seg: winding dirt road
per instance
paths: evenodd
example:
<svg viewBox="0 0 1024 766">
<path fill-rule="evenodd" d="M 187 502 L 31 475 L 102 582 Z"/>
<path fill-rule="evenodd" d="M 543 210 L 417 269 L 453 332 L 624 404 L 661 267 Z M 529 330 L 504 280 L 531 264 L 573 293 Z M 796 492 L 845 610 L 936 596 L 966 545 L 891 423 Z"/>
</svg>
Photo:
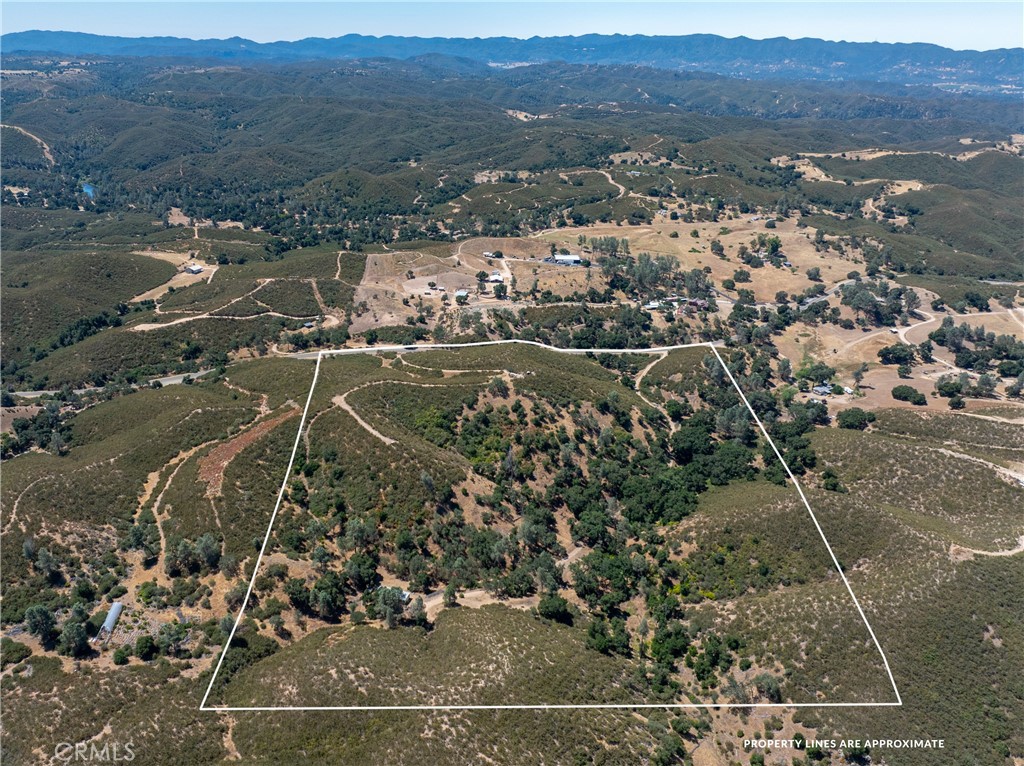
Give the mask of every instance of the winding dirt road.
<svg viewBox="0 0 1024 766">
<path fill-rule="evenodd" d="M 37 136 L 20 127 L 8 124 L 0 124 L 0 128 L 8 128 L 19 132 L 35 142 L 41 147 L 43 154 L 45 158 L 51 167 L 56 164 L 51 148 L 44 140 Z"/>
<path fill-rule="evenodd" d="M 996 551 L 988 551 L 971 548 L 954 544 L 950 546 L 950 556 L 955 560 L 968 560 L 976 555 L 991 557 L 1008 557 L 1024 553 L 1024 534 L 1018 538 L 1018 542 L 1017 546 L 1011 549 Z"/>
</svg>

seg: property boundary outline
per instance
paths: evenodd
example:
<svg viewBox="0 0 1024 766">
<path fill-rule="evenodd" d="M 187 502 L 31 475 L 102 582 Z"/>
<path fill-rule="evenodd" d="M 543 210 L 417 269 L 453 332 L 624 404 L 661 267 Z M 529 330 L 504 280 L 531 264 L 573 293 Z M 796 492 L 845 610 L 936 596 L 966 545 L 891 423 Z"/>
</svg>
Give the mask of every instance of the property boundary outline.
<svg viewBox="0 0 1024 766">
<path fill-rule="evenodd" d="M 327 349 L 316 352 L 314 373 L 280 490 L 240 609 L 224 645 L 198 710 L 207 712 L 336 711 L 379 711 L 402 710 L 408 711 L 594 709 L 677 709 L 901 707 L 903 701 L 886 655 L 851 586 L 800 484 L 722 357 L 715 342 L 703 342 L 637 349 L 559 348 L 534 341 L 519 339 L 511 339 L 457 344 L 392 345 L 345 349 Z M 895 695 L 895 701 L 881 702 L 740 703 L 731 702 L 709 703 L 604 703 L 582 704 L 430 705 L 340 706 L 206 706 L 209 696 L 246 609 L 293 469 L 295 457 L 300 444 L 319 375 L 322 361 L 325 357 L 367 353 L 408 352 L 434 350 L 449 350 L 509 344 L 529 345 L 560 353 L 584 356 L 590 354 L 664 354 L 688 348 L 709 348 L 716 358 L 795 487 L 873 643 L 879 654 Z"/>
</svg>

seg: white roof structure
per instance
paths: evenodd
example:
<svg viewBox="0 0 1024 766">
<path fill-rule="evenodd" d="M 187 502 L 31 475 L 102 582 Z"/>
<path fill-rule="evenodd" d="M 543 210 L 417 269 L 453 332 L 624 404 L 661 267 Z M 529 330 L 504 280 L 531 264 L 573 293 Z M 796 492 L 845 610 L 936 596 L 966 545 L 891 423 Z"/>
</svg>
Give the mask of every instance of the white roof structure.
<svg viewBox="0 0 1024 766">
<path fill-rule="evenodd" d="M 109 640 L 124 609 L 124 605 L 119 602 L 113 602 L 107 614 L 104 623 L 93 639 L 93 642 L 97 642 Z"/>
</svg>

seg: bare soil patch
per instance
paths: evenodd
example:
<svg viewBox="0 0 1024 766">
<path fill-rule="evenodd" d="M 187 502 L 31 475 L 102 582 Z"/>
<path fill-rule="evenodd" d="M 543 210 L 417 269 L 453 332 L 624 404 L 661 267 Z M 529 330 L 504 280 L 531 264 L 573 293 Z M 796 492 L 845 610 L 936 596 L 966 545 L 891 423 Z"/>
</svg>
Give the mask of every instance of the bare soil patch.
<svg viewBox="0 0 1024 766">
<path fill-rule="evenodd" d="M 177 289 L 203 281 L 210 281 L 217 270 L 217 266 L 194 260 L 195 251 L 177 252 L 173 251 L 141 250 L 132 254 L 147 256 L 173 264 L 179 270 L 168 281 L 156 287 L 142 293 L 132 298 L 131 302 L 140 302 L 146 300 L 156 300 L 166 294 L 171 287 Z M 185 269 L 191 266 L 199 266 L 204 270 L 197 274 L 190 273 Z"/>
<path fill-rule="evenodd" d="M 887 328 L 876 329 L 865 332 L 859 329 L 845 330 L 833 324 L 823 324 L 814 327 L 798 324 L 789 327 L 778 337 L 776 342 L 781 354 L 790 360 L 796 368 L 807 358 L 823 362 L 833 367 L 843 376 L 848 376 L 863 363 L 875 364 L 879 362 L 877 352 L 880 348 L 898 342 L 898 335 L 888 332 Z"/>
<path fill-rule="evenodd" d="M 13 421 L 20 418 L 31 418 L 43 409 L 42 406 L 32 405 L 20 406 L 0 408 L 0 432 L 5 433 L 13 433 Z"/>
<path fill-rule="evenodd" d="M 537 239 L 578 252 L 577 237 L 582 234 L 589 238 L 610 236 L 628 239 L 631 253 L 635 256 L 641 252 L 675 257 L 686 270 L 710 267 L 713 279 L 719 285 L 726 279 L 731 279 L 738 268 L 751 272 L 751 282 L 737 285 L 752 290 L 758 302 L 774 301 L 776 292 L 783 290 L 793 294 L 800 293 L 813 284 L 806 276 L 806 270 L 812 267 L 820 268 L 822 281 L 827 288 L 844 280 L 851 270 L 862 270 L 860 253 L 855 251 L 842 255 L 832 250 L 818 253 L 813 242 L 816 230 L 809 227 L 797 228 L 797 219 L 792 218 L 777 222 L 776 229 L 766 230 L 763 219 L 753 220 L 751 216 L 731 220 L 689 223 L 660 218 L 654 223 L 642 226 L 619 226 L 608 224 L 584 227 L 569 227 L 541 234 Z M 752 268 L 743 263 L 738 256 L 739 245 L 746 245 L 760 233 L 779 237 L 784 257 L 793 267 L 779 268 L 767 265 L 761 268 Z M 709 250 L 712 239 L 721 242 L 725 251 L 724 260 Z M 691 235 L 696 229 L 697 237 Z"/>
<path fill-rule="evenodd" d="M 555 115 L 549 114 L 534 114 L 519 110 L 510 109 L 506 109 L 504 113 L 518 120 L 527 122 L 542 119 L 550 119 Z"/>
<path fill-rule="evenodd" d="M 300 411 L 296 406 L 277 416 L 258 423 L 227 442 L 223 442 L 199 459 L 199 478 L 207 484 L 207 497 L 215 497 L 221 494 L 224 472 L 233 459 L 243 450 L 260 439 L 282 423 L 298 415 Z"/>
<path fill-rule="evenodd" d="M 483 253 L 515 247 L 512 240 L 466 240 L 453 249 L 453 254 L 447 257 L 416 251 L 389 252 L 369 255 L 362 280 L 355 293 L 356 314 L 351 325 L 352 332 L 359 333 L 375 327 L 404 324 L 407 318 L 416 316 L 420 306 L 431 306 L 438 315 L 447 303 L 454 306 L 456 290 L 468 290 L 470 307 L 500 306 L 505 304 L 492 296 L 492 285 L 487 285 L 484 293 L 478 293 L 477 274 L 482 271 L 489 275 L 497 270 L 508 283 L 512 275 L 507 259 L 483 257 Z M 534 245 L 532 250 L 542 250 L 543 246 Z"/>
<path fill-rule="evenodd" d="M 950 371 L 942 365 L 930 365 L 914 369 L 913 377 L 906 379 L 900 378 L 894 366 L 880 366 L 867 372 L 861 387 L 863 396 L 851 403 L 868 410 L 895 408 L 948 411 L 948 399 L 930 395 L 934 392 L 934 380 Z M 908 385 L 926 395 L 926 405 L 914 405 L 908 402 L 896 400 L 892 396 L 892 389 L 899 385 Z"/>
</svg>

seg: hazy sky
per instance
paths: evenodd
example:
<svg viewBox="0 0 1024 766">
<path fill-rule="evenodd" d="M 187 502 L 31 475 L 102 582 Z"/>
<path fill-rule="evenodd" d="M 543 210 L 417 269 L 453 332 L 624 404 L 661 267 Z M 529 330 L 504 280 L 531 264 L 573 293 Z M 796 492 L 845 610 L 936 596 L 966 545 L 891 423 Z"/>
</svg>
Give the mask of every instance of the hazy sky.
<svg viewBox="0 0 1024 766">
<path fill-rule="evenodd" d="M 146 0 L 51 2 L 44 0 L 26 2 L 2 1 L 3 32 L 39 29 L 75 31 L 127 36 L 175 36 L 195 38 L 243 37 L 261 42 L 344 35 L 348 33 L 462 37 L 579 35 L 584 33 L 669 34 L 711 33 L 731 37 L 816 37 L 831 40 L 934 43 L 957 49 L 987 49 L 1024 46 L 1024 4 L 1019 0 L 1003 2 L 873 2 L 868 0 L 801 2 L 594 2 L 387 2 L 253 2 L 245 0 L 222 2 L 150 2 Z"/>
</svg>

